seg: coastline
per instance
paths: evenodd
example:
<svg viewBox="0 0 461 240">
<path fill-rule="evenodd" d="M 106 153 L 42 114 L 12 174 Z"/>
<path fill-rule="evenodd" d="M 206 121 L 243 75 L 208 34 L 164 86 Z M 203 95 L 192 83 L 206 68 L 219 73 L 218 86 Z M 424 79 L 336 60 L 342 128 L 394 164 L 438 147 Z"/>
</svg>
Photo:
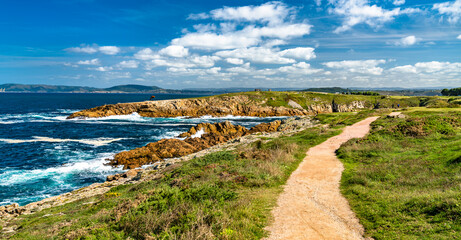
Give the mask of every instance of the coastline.
<svg viewBox="0 0 461 240">
<path fill-rule="evenodd" d="M 13 218 L 17 217 L 24 214 L 31 214 L 49 208 L 65 204 L 103 194 L 107 192 L 114 187 L 126 184 L 131 184 L 148 181 L 161 177 L 162 170 L 167 168 L 173 165 L 212 153 L 222 151 L 232 151 L 239 145 L 252 143 L 258 141 L 268 141 L 266 139 L 276 138 L 282 136 L 289 136 L 312 127 L 318 126 L 318 123 L 313 121 L 310 117 L 302 116 L 304 117 L 294 117 L 283 120 L 280 126 L 273 132 L 258 132 L 243 136 L 231 139 L 229 141 L 215 145 L 197 152 L 176 158 L 165 159 L 143 168 L 132 169 L 122 174 L 116 179 L 100 183 L 94 183 L 88 186 L 66 193 L 48 198 L 22 206 L 15 204 L 0 206 L 0 220 L 7 222 Z M 2 232 L 7 232 L 15 229 L 5 228 Z M 109 180 L 111 176 L 107 176 Z M 90 204 L 90 202 L 84 204 Z"/>
</svg>

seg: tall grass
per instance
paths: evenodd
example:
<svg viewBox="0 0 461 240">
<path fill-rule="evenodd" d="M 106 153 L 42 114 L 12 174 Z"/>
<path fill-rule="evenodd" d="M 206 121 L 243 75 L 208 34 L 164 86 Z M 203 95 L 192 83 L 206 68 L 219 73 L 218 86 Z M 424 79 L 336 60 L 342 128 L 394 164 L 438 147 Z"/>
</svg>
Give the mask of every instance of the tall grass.
<svg viewBox="0 0 461 240">
<path fill-rule="evenodd" d="M 372 126 L 372 132 L 364 139 L 350 141 L 338 150 L 338 154 L 344 163 L 346 168 L 342 178 L 341 189 L 353 209 L 366 229 L 366 235 L 378 239 L 461 239 L 461 114 L 457 112 L 415 112 L 407 114 L 407 119 L 385 118 L 377 120 Z"/>
</svg>

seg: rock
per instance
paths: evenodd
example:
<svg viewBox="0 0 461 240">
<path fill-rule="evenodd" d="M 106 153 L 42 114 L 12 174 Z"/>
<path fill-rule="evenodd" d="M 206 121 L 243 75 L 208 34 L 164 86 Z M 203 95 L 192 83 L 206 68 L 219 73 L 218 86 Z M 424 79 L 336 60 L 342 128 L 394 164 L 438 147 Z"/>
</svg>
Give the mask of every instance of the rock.
<svg viewBox="0 0 461 240">
<path fill-rule="evenodd" d="M 147 144 L 146 146 L 128 151 L 123 152 L 116 154 L 113 160 L 110 160 L 110 165 L 117 166 L 123 165 L 125 169 L 132 169 L 141 167 L 142 165 L 151 164 L 165 159 L 176 158 L 188 155 L 216 145 L 224 143 L 230 140 L 257 132 L 276 132 L 281 124 L 280 120 L 269 123 L 262 123 L 254 127 L 250 130 L 242 126 L 234 125 L 228 121 L 213 124 L 209 123 L 201 123 L 193 127 L 187 132 L 180 135 L 185 140 L 173 139 L 164 139 L 157 142 Z M 191 137 L 201 130 L 204 132 L 200 137 Z M 114 181 L 116 177 L 110 176 L 110 179 L 108 176 L 108 181 Z"/>
<path fill-rule="evenodd" d="M 214 96 L 205 98 L 191 99 L 181 99 L 154 101 L 114 104 L 101 106 L 90 109 L 84 110 L 72 114 L 67 118 L 104 117 L 114 115 L 127 115 L 137 113 L 141 116 L 146 117 L 176 117 L 180 116 L 197 117 L 208 115 L 219 117 L 228 115 L 265 117 L 274 116 L 296 116 L 309 115 L 326 112 L 333 112 L 332 103 L 325 100 L 316 102 L 305 109 L 293 100 L 288 100 L 287 104 L 292 108 L 281 106 L 274 107 L 265 105 L 266 100 L 257 101 L 246 95 L 237 95 L 233 96 Z M 365 101 L 353 101 L 349 103 L 334 104 L 335 111 L 344 112 L 365 108 Z"/>
<path fill-rule="evenodd" d="M 142 170 L 140 169 L 131 169 L 129 170 L 122 175 L 122 177 L 127 178 L 133 178 L 137 176 L 137 174 Z"/>
<path fill-rule="evenodd" d="M 119 174 L 114 174 L 116 175 L 111 175 L 107 176 L 106 181 L 110 182 L 111 181 L 115 181 L 121 178 L 121 175 Z"/>
<path fill-rule="evenodd" d="M 301 105 L 294 101 L 290 99 L 288 102 L 288 105 L 294 108 L 299 109 L 303 109 L 303 107 Z"/>
<path fill-rule="evenodd" d="M 250 129 L 250 133 L 261 132 L 273 132 L 277 131 L 280 126 L 282 122 L 279 120 L 278 120 L 271 122 L 267 123 L 263 123 L 259 124 L 254 127 Z"/>
</svg>

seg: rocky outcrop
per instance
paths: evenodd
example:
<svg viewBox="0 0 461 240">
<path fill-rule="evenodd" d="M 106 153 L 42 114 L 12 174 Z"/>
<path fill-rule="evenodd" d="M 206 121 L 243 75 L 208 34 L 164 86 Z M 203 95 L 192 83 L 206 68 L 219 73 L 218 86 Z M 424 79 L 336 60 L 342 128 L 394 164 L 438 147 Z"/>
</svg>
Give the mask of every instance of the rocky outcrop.
<svg viewBox="0 0 461 240">
<path fill-rule="evenodd" d="M 182 157 L 202 150 L 218 144 L 224 143 L 232 139 L 258 132 L 273 132 L 277 131 L 282 122 L 278 120 L 273 122 L 260 124 L 250 129 L 238 125 L 234 125 L 228 121 L 213 124 L 207 123 L 201 123 L 193 127 L 187 132 L 180 135 L 183 140 L 177 139 L 164 139 L 157 142 L 147 144 L 146 146 L 123 152 L 115 155 L 114 159 L 110 160 L 110 165 L 117 166 L 123 165 L 125 169 L 132 169 L 157 162 L 165 159 Z M 199 135 L 196 133 L 203 133 Z"/>
<path fill-rule="evenodd" d="M 226 95 L 192 99 L 178 99 L 172 100 L 152 101 L 129 103 L 123 103 L 101 106 L 86 110 L 74 113 L 68 117 L 69 119 L 91 117 L 91 118 L 111 116 L 112 115 L 127 115 L 135 112 L 144 117 L 176 117 L 181 116 L 198 117 L 208 115 L 218 117 L 230 115 L 239 116 L 254 116 L 258 117 L 281 116 L 295 116 L 310 115 L 318 113 L 326 113 L 336 111 L 342 112 L 355 111 L 355 110 L 365 108 L 364 103 L 359 101 L 352 101 L 346 104 L 332 104 L 330 100 L 315 101 L 305 109 L 299 104 L 292 100 L 285 102 L 286 106 L 267 106 L 267 99 L 262 98 L 257 101 L 247 95 L 242 95 L 231 96 Z"/>
<path fill-rule="evenodd" d="M 306 115 L 310 113 L 306 110 L 302 109 L 295 109 L 281 106 L 279 107 L 264 106 L 256 103 L 243 94 L 236 96 L 226 96 L 190 99 L 182 99 L 155 101 L 151 101 L 131 103 L 123 103 L 110 105 L 106 105 L 74 113 L 68 117 L 68 119 L 82 117 L 102 117 L 114 115 L 127 115 L 136 112 L 141 116 L 148 117 L 174 117 L 181 116 L 198 117 L 206 115 L 216 116 L 216 117 L 229 115 L 242 116 L 254 116 L 258 117 L 279 116 L 287 116 Z"/>
</svg>

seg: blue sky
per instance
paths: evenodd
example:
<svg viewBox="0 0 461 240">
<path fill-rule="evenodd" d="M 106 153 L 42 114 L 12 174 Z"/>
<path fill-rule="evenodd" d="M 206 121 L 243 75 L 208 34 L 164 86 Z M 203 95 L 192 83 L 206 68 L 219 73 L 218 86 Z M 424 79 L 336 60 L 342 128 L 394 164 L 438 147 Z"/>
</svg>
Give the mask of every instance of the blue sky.
<svg viewBox="0 0 461 240">
<path fill-rule="evenodd" d="M 461 83 L 461 0 L 452 1 L 368 0 L 318 0 L 260 1 L 226 0 L 200 1 L 132 0 L 128 1 L 106 0 L 65 0 L 29 1 L 3 1 L 0 12 L 0 83 L 74 85 L 104 87 L 122 84 L 156 85 L 164 88 L 219 87 L 318 87 L 334 86 L 351 87 L 459 87 Z"/>
</svg>

